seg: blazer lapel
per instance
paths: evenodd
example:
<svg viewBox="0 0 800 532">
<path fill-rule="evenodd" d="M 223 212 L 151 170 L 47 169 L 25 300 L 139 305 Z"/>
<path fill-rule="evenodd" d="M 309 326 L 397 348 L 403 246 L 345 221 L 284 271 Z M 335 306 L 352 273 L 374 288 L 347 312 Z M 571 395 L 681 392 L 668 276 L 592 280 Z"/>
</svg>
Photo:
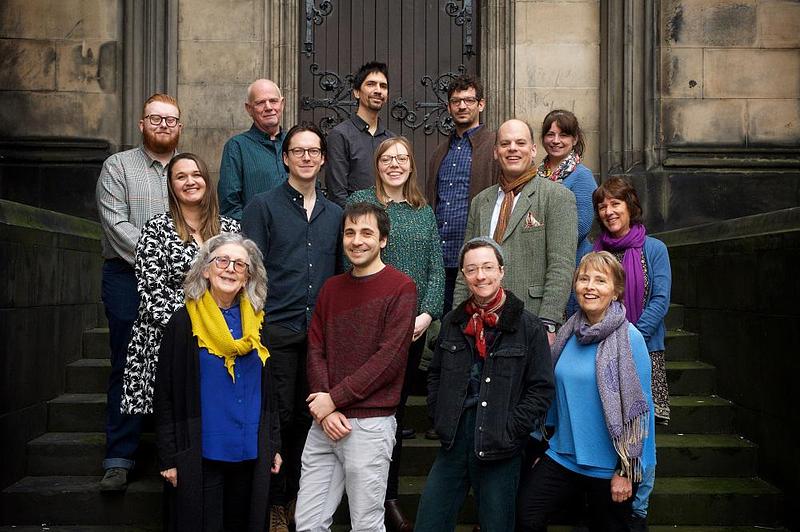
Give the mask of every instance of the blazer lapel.
<svg viewBox="0 0 800 532">
<path fill-rule="evenodd" d="M 538 178 L 534 177 L 522 190 L 518 199 L 512 211 L 506 230 L 504 237 L 504 241 L 510 235 L 529 211 L 531 205 L 532 205 L 537 186 L 535 182 Z"/>
<path fill-rule="evenodd" d="M 494 194 L 487 194 L 484 199 L 484 200 L 479 206 L 479 210 L 480 228 L 479 226 L 480 235 L 492 236 L 490 233 L 491 220 L 497 199 L 497 193 L 500 187 L 494 186 Z"/>
</svg>

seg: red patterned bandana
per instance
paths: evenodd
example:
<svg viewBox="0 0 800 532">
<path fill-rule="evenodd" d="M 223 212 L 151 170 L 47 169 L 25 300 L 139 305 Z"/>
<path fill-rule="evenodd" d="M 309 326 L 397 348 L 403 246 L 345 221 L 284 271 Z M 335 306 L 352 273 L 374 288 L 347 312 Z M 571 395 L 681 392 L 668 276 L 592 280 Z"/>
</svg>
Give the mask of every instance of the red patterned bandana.
<svg viewBox="0 0 800 532">
<path fill-rule="evenodd" d="M 499 319 L 499 312 L 505 303 L 506 299 L 506 294 L 501 286 L 496 295 L 489 302 L 484 305 L 479 305 L 472 296 L 466 305 L 465 310 L 470 316 L 463 332 L 467 335 L 474 337 L 476 347 L 481 358 L 486 358 L 487 346 L 484 330 L 485 327 L 495 327 Z"/>
</svg>

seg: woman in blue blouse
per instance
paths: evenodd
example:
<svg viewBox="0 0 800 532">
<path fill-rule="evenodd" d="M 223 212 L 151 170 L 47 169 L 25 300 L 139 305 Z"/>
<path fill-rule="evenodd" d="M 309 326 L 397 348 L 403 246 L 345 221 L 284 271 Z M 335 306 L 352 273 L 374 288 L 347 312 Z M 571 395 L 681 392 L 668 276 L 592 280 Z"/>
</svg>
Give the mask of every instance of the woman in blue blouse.
<svg viewBox="0 0 800 532">
<path fill-rule="evenodd" d="M 547 426 L 554 429 L 547 452 L 526 473 L 519 493 L 518 512 L 519 529 L 525 531 L 545 531 L 549 520 L 577 495 L 585 495 L 589 506 L 590 530 L 629 530 L 632 500 L 645 471 L 655 464 L 654 427 L 650 364 L 646 345 L 641 333 L 625 318 L 625 308 L 621 301 L 625 291 L 625 275 L 617 260 L 608 252 L 591 252 L 582 258 L 575 276 L 574 288 L 580 309 L 564 324 L 551 347 L 556 385 L 556 398 L 548 413 Z"/>
<path fill-rule="evenodd" d="M 155 390 L 156 438 L 160 473 L 165 480 L 170 502 L 166 520 L 171 531 L 264 531 L 266 524 L 270 473 L 277 473 L 280 467 L 278 418 L 269 399 L 273 388 L 267 361 L 269 353 L 260 336 L 266 292 L 266 276 L 260 251 L 253 242 L 233 233 L 223 233 L 210 239 L 203 245 L 184 282 L 186 304 L 175 312 L 167 325 L 160 348 Z"/>
</svg>

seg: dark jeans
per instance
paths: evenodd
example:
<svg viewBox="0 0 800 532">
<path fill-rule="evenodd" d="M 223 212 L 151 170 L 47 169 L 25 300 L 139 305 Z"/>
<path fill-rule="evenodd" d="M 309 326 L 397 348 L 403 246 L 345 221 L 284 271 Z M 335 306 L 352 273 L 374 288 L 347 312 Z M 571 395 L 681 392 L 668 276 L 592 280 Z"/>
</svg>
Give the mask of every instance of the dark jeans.
<svg viewBox="0 0 800 532">
<path fill-rule="evenodd" d="M 447 314 L 453 307 L 453 296 L 456 282 L 459 272 L 459 268 L 445 268 L 445 281 L 444 302 L 443 315 Z"/>
<path fill-rule="evenodd" d="M 402 433 L 406 402 L 411 390 L 414 385 L 414 381 L 418 376 L 418 369 L 425 344 L 426 334 L 423 335 L 410 345 L 408 358 L 400 400 L 395 415 L 397 423 L 396 439 L 392 454 L 388 477 L 387 487 L 385 499 L 390 500 L 398 498 L 400 460 L 401 460 L 403 438 Z"/>
<path fill-rule="evenodd" d="M 203 532 L 224 532 L 246 531 L 248 526 L 253 471 L 255 460 L 248 460 L 240 462 L 227 462 L 203 459 L 202 464 L 203 486 Z"/>
<path fill-rule="evenodd" d="M 475 495 L 481 532 L 508 532 L 514 530 L 515 499 L 518 485 L 521 459 L 519 455 L 504 460 L 479 460 L 475 454 L 474 443 L 476 407 L 463 411 L 451 450 L 440 449 L 426 481 L 416 516 L 415 532 L 442 532 L 455 530 L 457 517 L 471 486 Z"/>
<path fill-rule="evenodd" d="M 102 285 L 101 292 L 109 327 L 109 335 L 111 355 L 111 371 L 107 389 L 106 457 L 103 463 L 103 469 L 118 468 L 131 469 L 134 465 L 134 456 L 139 444 L 142 427 L 142 414 L 130 415 L 120 413 L 120 408 L 127 349 L 131 338 L 132 328 L 138 312 L 139 298 L 136 287 L 136 280 L 133 268 L 122 259 L 109 259 L 103 264 Z"/>
<path fill-rule="evenodd" d="M 585 496 L 588 506 L 589 530 L 594 531 L 628 531 L 632 497 L 623 503 L 616 503 L 611 500 L 610 480 L 590 477 L 576 473 L 565 468 L 545 454 L 536 465 L 528 471 L 522 480 L 519 492 L 517 513 L 518 525 L 517 530 L 523 532 L 546 532 L 548 523 L 553 515 L 557 514 L 578 497 Z M 633 485 L 633 496 L 635 496 L 637 485 Z"/>
<path fill-rule="evenodd" d="M 297 332 L 278 324 L 265 324 L 263 337 L 267 348 L 269 349 L 273 380 L 276 390 L 277 407 L 281 428 L 281 454 L 283 461 L 280 473 L 272 476 L 269 502 L 273 505 L 286 505 L 296 497 L 299 486 L 302 453 L 312 420 L 306 404 L 306 399 L 309 393 L 306 368 L 307 362 L 307 332 Z"/>
</svg>

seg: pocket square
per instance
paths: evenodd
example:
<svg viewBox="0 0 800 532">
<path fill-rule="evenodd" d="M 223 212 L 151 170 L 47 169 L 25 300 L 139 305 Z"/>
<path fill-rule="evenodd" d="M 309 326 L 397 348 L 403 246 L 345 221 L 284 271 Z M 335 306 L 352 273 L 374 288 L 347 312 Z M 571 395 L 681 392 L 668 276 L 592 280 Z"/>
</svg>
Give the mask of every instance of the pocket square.
<svg viewBox="0 0 800 532">
<path fill-rule="evenodd" d="M 528 212 L 525 219 L 525 227 L 526 229 L 538 227 L 542 226 L 543 224 L 537 220 L 532 212 Z"/>
</svg>

